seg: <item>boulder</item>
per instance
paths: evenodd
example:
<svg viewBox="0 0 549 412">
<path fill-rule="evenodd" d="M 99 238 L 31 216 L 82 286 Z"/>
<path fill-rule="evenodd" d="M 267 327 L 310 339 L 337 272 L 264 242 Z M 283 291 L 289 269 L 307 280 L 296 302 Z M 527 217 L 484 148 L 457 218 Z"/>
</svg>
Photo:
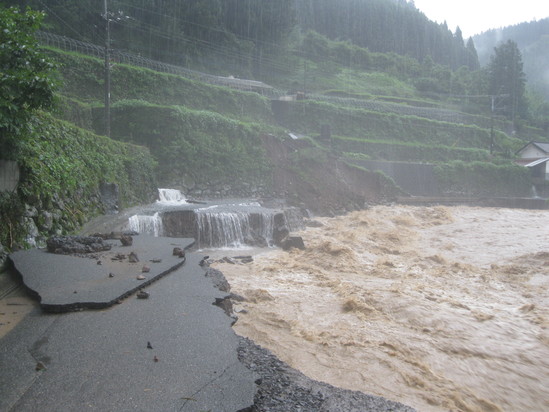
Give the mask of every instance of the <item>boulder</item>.
<svg viewBox="0 0 549 412">
<path fill-rule="evenodd" d="M 293 248 L 296 248 L 301 250 L 305 250 L 305 246 L 302 237 L 298 236 L 290 236 L 285 239 L 282 242 L 280 246 L 281 246 L 283 250 L 287 251 Z"/>
<path fill-rule="evenodd" d="M 185 250 L 181 248 L 177 247 L 175 247 L 172 254 L 175 256 L 182 257 L 180 258 L 185 258 Z"/>
<path fill-rule="evenodd" d="M 48 239 L 46 243 L 48 252 L 59 254 L 85 254 L 110 250 L 112 246 L 99 237 L 87 236 L 55 236 Z"/>
<path fill-rule="evenodd" d="M 129 235 L 123 234 L 120 236 L 120 240 L 123 246 L 132 246 L 133 242 L 133 237 Z"/>
<path fill-rule="evenodd" d="M 128 261 L 131 263 L 135 263 L 139 262 L 139 259 L 136 253 L 132 251 L 129 255 L 128 257 Z"/>
</svg>

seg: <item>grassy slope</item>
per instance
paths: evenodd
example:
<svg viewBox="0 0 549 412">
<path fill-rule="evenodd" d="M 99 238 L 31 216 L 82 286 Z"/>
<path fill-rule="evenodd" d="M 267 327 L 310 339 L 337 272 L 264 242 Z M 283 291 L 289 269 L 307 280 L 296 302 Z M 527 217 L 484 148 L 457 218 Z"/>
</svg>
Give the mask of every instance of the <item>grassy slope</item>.
<svg viewBox="0 0 549 412">
<path fill-rule="evenodd" d="M 269 100 L 258 95 L 205 84 L 176 76 L 117 64 L 113 69 L 113 138 L 147 145 L 159 162 L 161 183 L 178 184 L 177 179 L 205 184 L 236 176 L 238 181 L 269 179 L 270 156 L 261 149 L 258 136 L 267 133 L 283 136 L 286 129 L 317 138 L 323 123 L 331 126 L 334 148 L 338 151 L 375 159 L 440 163 L 458 160 L 466 162 L 486 162 L 487 167 L 501 168 L 502 156 L 511 159 L 513 152 L 524 143 L 497 130 L 494 134 L 494 143 L 499 156 L 493 157 L 489 152 L 491 137 L 486 118 L 469 116 L 476 124 L 455 123 L 415 116 L 380 112 L 328 103 L 307 100 L 288 103 L 285 111 L 274 119 Z M 399 103 L 404 107 L 441 107 L 440 103 L 422 97 L 410 85 L 385 73 L 361 73 L 346 69 L 339 69 L 328 72 L 310 70 L 308 82 L 318 91 L 332 95 Z M 102 80 L 102 60 L 51 50 L 63 64 L 65 117 L 101 132 L 103 91 Z M 320 145 L 330 146 L 319 140 Z M 458 174 L 463 168 L 454 169 Z"/>
</svg>

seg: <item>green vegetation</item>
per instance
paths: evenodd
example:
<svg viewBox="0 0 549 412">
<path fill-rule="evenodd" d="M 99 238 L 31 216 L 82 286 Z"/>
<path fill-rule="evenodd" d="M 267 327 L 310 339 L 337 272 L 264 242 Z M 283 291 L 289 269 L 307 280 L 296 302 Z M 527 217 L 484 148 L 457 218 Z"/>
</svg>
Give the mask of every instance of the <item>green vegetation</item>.
<svg viewBox="0 0 549 412">
<path fill-rule="evenodd" d="M 25 198 L 39 197 L 43 203 L 49 203 L 54 194 L 64 192 L 71 195 L 78 193 L 84 197 L 96 192 L 100 182 L 115 182 L 119 184 L 122 205 L 127 206 L 151 197 L 157 191 L 152 178 L 155 162 L 145 148 L 115 141 L 75 127 L 68 123 L 55 119 L 49 115 L 43 114 L 34 120 L 34 132 L 21 142 L 20 166 L 25 177 L 19 189 Z"/>
<path fill-rule="evenodd" d="M 0 8 L 0 159 L 17 161 L 20 172 L 18 186 L 14 192 L 0 191 L 0 251 L 42 242 L 50 235 L 70 232 L 77 229 L 92 216 L 102 212 L 104 208 L 100 196 L 100 185 L 105 182 L 118 184 L 121 206 L 149 201 L 156 188 L 154 177 L 155 161 L 145 148 L 114 141 L 94 134 L 57 119 L 42 111 L 53 106 L 56 80 L 55 65 L 38 46 L 34 34 L 39 27 L 43 14 L 29 10 L 21 12 L 17 8 Z M 69 113 L 71 107 L 76 107 L 75 102 L 65 97 L 61 102 L 58 113 Z M 0 252 L 0 266 L 3 262 L 4 255 Z M 72 110 L 71 117 L 78 110 Z M 80 104 L 80 112 L 84 111 Z"/>
<path fill-rule="evenodd" d="M 488 150 L 484 149 L 466 148 L 459 148 L 439 145 L 423 144 L 412 142 L 378 141 L 337 136 L 333 136 L 333 145 L 335 149 L 348 153 L 349 157 L 364 158 L 366 155 L 368 159 L 398 161 L 417 162 L 429 162 L 434 163 L 447 162 L 455 160 L 469 161 L 480 161 L 489 162 L 491 158 Z"/>
<path fill-rule="evenodd" d="M 114 64 L 111 71 L 111 98 L 114 102 L 122 100 L 139 100 L 160 105 L 176 105 L 185 106 L 198 110 L 208 110 L 237 118 L 260 120 L 267 122 L 271 121 L 272 116 L 268 100 L 255 93 L 238 91 L 228 88 L 210 85 L 197 81 L 170 74 L 157 72 L 145 68 L 141 68 L 120 64 Z M 67 53 L 54 49 L 48 48 L 48 54 L 60 64 L 60 73 L 63 79 L 63 85 L 59 92 L 75 101 L 96 105 L 102 105 L 104 94 L 104 62 L 99 59 L 74 53 Z"/>
<path fill-rule="evenodd" d="M 490 80 L 490 93 L 498 98 L 493 100 L 494 110 L 498 109 L 508 117 L 513 120 L 517 117 L 525 118 L 527 114 L 527 103 L 525 99 L 525 89 L 526 79 L 523 70 L 522 56 L 515 42 L 509 40 L 495 48 L 495 52 L 491 59 L 488 69 Z"/>
<path fill-rule="evenodd" d="M 33 35 L 38 29 L 44 16 L 42 13 L 30 10 L 23 12 L 16 8 L 6 8 L 0 7 L 0 150 L 5 157 L 12 156 L 16 150 L 18 138 L 29 130 L 28 124 L 36 110 L 49 108 L 53 105 L 55 83 L 54 64 L 44 55 Z"/>
<path fill-rule="evenodd" d="M 303 100 L 305 101 L 288 102 L 288 109 L 281 113 L 282 122 L 285 126 L 302 133 L 317 134 L 323 124 L 330 124 L 333 134 L 350 137 L 346 140 L 359 140 L 382 141 L 387 143 L 412 142 L 424 145 L 488 149 L 490 144 L 490 130 L 473 125 L 434 120 L 423 117 L 404 115 L 388 112 L 383 112 L 343 106 L 323 102 Z M 518 150 L 523 144 L 519 140 L 510 138 L 501 132 L 496 132 L 496 145 L 502 150 L 513 149 Z M 434 160 L 430 158 L 424 160 Z"/>
<path fill-rule="evenodd" d="M 17 159 L 20 166 L 22 176 L 17 191 L 12 193 L 1 192 L 0 201 L 0 244 L 9 247 L 24 244 L 30 226 L 36 229 L 39 240 L 56 233 L 67 233 L 77 229 L 92 216 L 102 213 L 103 207 L 99 194 L 100 183 L 118 183 L 122 207 L 151 200 L 156 192 L 156 183 L 153 178 L 154 160 L 146 148 L 114 141 L 105 137 L 99 136 L 42 113 L 32 120 L 32 133 L 27 133 L 21 141 Z M 29 215 L 29 210 L 36 211 Z"/>
<path fill-rule="evenodd" d="M 260 138 L 262 132 L 270 129 L 263 125 L 244 122 L 209 111 L 200 111 L 181 106 L 160 106 L 141 101 L 120 101 L 113 106 L 112 123 L 112 134 L 120 139 L 149 147 L 152 153 L 159 161 L 159 176 L 162 182 L 171 182 L 177 185 L 187 181 L 206 185 L 210 182 L 226 183 L 246 181 L 256 183 L 266 180 L 270 169 L 268 160 L 262 148 Z M 101 119 L 101 110 L 97 117 Z"/>
<path fill-rule="evenodd" d="M 491 196 L 529 196 L 531 188 L 531 179 L 529 170 L 520 166 L 508 164 L 503 164 L 499 165 L 483 162 L 475 162 L 467 163 L 460 161 L 456 161 L 437 166 L 435 170 L 436 175 L 444 189 L 445 193 L 450 195 L 469 196 L 486 196 L 487 192 Z M 488 192 L 486 188 L 491 188 Z"/>
</svg>

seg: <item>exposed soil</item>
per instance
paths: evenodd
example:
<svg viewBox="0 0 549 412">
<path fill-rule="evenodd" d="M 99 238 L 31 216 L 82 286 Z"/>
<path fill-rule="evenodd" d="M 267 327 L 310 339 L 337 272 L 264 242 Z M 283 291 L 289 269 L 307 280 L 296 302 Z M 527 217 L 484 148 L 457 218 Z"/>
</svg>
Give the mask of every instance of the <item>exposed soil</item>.
<svg viewBox="0 0 549 412">
<path fill-rule="evenodd" d="M 382 175 L 361 169 L 347 164 L 338 157 L 315 148 L 306 140 L 281 141 L 271 136 L 265 135 L 263 139 L 264 148 L 270 156 L 274 165 L 273 178 L 273 186 L 274 192 L 279 194 L 288 201 L 289 205 L 301 207 L 311 210 L 314 214 L 332 216 L 355 210 L 359 210 L 369 205 L 384 203 L 394 200 L 400 193 L 398 189 L 388 181 Z M 309 150 L 311 154 L 308 158 L 298 158 L 294 153 L 298 150 Z M 313 156 L 321 156 L 327 158 L 317 159 Z"/>
</svg>

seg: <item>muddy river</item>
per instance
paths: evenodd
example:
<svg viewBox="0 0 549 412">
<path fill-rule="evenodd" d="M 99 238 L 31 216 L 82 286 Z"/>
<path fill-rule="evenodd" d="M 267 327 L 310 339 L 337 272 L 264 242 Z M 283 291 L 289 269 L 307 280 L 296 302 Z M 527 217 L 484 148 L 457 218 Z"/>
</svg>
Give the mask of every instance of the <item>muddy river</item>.
<svg viewBox="0 0 549 412">
<path fill-rule="evenodd" d="M 362 391 L 405 403 L 421 411 L 549 411 L 549 211 L 456 207 L 436 207 L 380 206 L 341 217 L 318 219 L 323 225 L 301 232 L 308 250 L 287 252 L 275 250 L 257 255 L 253 263 L 246 265 L 215 264 L 225 274 L 235 293 L 247 298 L 236 306 L 239 318 L 234 328 L 240 334 L 271 350 L 283 360 L 312 378 L 345 388 Z"/>
</svg>

